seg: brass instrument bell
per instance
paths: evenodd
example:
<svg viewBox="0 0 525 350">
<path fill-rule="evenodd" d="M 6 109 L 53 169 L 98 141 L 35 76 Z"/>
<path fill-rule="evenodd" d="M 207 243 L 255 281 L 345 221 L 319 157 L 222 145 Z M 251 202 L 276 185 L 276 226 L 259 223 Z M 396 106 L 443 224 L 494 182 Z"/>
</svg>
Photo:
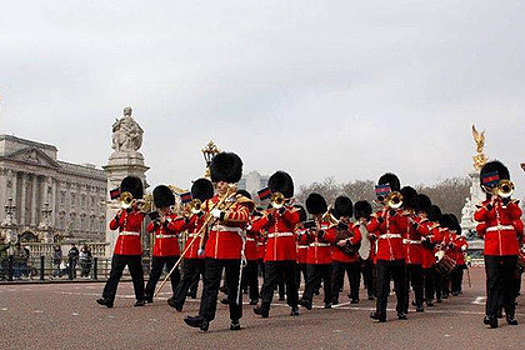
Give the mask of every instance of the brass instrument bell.
<svg viewBox="0 0 525 350">
<path fill-rule="evenodd" d="M 286 199 L 285 199 L 284 195 L 280 192 L 275 192 L 273 193 L 272 193 L 270 201 L 273 208 L 278 209 L 282 208 L 284 205 Z"/>
<path fill-rule="evenodd" d="M 392 209 L 396 209 L 400 208 L 403 204 L 403 200 L 404 200 L 403 196 L 400 192 L 396 191 L 393 191 L 388 194 L 385 199 L 386 204 Z"/>
</svg>

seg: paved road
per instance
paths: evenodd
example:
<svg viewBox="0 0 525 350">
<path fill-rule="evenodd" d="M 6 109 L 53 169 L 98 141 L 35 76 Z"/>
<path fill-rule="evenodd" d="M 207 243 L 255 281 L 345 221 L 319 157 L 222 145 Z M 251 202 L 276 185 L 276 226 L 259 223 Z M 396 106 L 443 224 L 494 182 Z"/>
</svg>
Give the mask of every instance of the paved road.
<svg viewBox="0 0 525 350">
<path fill-rule="evenodd" d="M 197 313 L 199 301 L 189 300 L 182 313 L 178 313 L 164 302 L 168 295 L 164 292 L 156 302 L 141 308 L 133 308 L 134 298 L 131 283 L 124 283 L 119 286 L 115 309 L 107 309 L 94 303 L 100 295 L 103 285 L 98 283 L 82 284 L 12 285 L 0 287 L 0 349 L 159 349 L 164 348 L 191 349 L 371 349 L 500 349 L 504 348 L 519 349 L 525 344 L 525 308 L 519 305 L 517 318 L 524 324 L 513 328 L 500 321 L 500 328 L 492 330 L 482 324 L 484 312 L 484 271 L 476 267 L 472 272 L 472 288 L 465 287 L 463 295 L 445 300 L 443 304 L 428 309 L 423 313 L 410 312 L 408 321 L 397 321 L 393 307 L 393 298 L 390 299 L 388 321 L 383 324 L 376 323 L 367 316 L 374 307 L 374 302 L 365 300 L 354 306 L 346 302 L 331 310 L 321 309 L 322 297 L 316 297 L 314 302 L 318 307 L 311 311 L 301 310 L 301 317 L 290 317 L 288 307 L 282 302 L 273 305 L 269 319 L 260 319 L 253 314 L 251 305 L 244 306 L 245 315 L 242 320 L 243 330 L 239 332 L 230 332 L 227 308 L 220 303 L 216 319 L 207 333 L 186 326 L 182 320 L 184 315 Z M 520 296 L 520 304 L 525 306 L 525 296 Z M 339 298 L 343 301 L 347 291 Z"/>
</svg>

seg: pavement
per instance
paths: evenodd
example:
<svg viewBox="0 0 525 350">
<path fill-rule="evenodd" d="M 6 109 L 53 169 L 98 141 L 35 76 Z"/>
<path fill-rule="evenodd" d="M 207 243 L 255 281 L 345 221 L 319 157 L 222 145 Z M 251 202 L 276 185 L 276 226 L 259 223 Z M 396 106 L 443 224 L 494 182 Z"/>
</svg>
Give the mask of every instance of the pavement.
<svg viewBox="0 0 525 350">
<path fill-rule="evenodd" d="M 340 296 L 341 304 L 328 311 L 323 308 L 322 295 L 314 298 L 314 310 L 301 309 L 301 316 L 289 317 L 289 307 L 283 302 L 274 301 L 269 318 L 263 319 L 253 314 L 253 307 L 245 304 L 241 331 L 233 332 L 229 330 L 229 315 L 227 307 L 219 303 L 216 318 L 207 333 L 188 327 L 183 321 L 183 316 L 197 314 L 200 301 L 188 299 L 181 314 L 167 305 L 165 300 L 171 295 L 166 288 L 153 303 L 139 308 L 133 306 L 135 300 L 131 283 L 125 282 L 119 285 L 115 308 L 109 309 L 96 304 L 95 300 L 100 297 L 103 287 L 100 283 L 66 284 L 0 285 L 0 349 L 235 349 L 397 349 L 521 349 L 525 343 L 525 297 L 520 295 L 517 317 L 522 324 L 516 327 L 509 326 L 501 319 L 499 329 L 488 329 L 483 323 L 485 297 L 483 267 L 471 268 L 472 287 L 469 287 L 465 276 L 463 292 L 460 296 L 452 297 L 433 307 L 427 307 L 424 313 L 416 313 L 411 309 L 407 321 L 398 321 L 394 310 L 395 302 L 393 295 L 389 300 L 388 322 L 379 324 L 368 318 L 376 303 L 365 299 L 366 290 L 361 290 L 361 300 L 359 304 L 350 304 L 346 298 L 348 285 Z"/>
</svg>

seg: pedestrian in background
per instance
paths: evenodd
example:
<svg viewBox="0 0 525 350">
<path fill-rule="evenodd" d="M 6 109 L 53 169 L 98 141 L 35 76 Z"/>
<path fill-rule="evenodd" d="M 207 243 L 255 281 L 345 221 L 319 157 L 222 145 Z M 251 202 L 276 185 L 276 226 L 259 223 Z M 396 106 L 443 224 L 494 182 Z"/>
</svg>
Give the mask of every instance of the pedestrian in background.
<svg viewBox="0 0 525 350">
<path fill-rule="evenodd" d="M 76 266 L 78 261 L 79 255 L 79 251 L 75 244 L 73 242 L 72 245 L 68 253 L 69 262 L 70 274 L 70 278 L 72 279 L 76 278 Z"/>
<path fill-rule="evenodd" d="M 92 256 L 91 251 L 87 245 L 84 245 L 81 250 L 79 256 L 79 261 L 81 268 L 81 278 L 85 278 L 89 277 L 89 275 L 91 267 Z"/>
<path fill-rule="evenodd" d="M 63 254 L 62 253 L 61 247 L 60 245 L 56 245 L 54 246 L 53 259 L 53 266 L 54 268 L 52 277 L 61 277 L 61 271 L 60 267 L 62 259 Z"/>
</svg>

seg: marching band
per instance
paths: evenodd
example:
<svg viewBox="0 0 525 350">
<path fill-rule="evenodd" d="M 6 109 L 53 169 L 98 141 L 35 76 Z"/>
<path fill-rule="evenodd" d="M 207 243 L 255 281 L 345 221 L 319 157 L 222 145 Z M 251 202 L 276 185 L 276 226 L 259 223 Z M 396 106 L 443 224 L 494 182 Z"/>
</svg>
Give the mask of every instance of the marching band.
<svg viewBox="0 0 525 350">
<path fill-rule="evenodd" d="M 186 325 L 207 331 L 215 316 L 221 280 L 225 270 L 225 287 L 230 314 L 231 330 L 241 330 L 242 290 L 250 290 L 250 302 L 256 315 L 268 319 L 275 289 L 284 287 L 291 316 L 300 316 L 299 306 L 311 311 L 314 297 L 322 286 L 324 292 L 324 307 L 328 309 L 338 304 L 346 273 L 350 287 L 349 299 L 352 304 L 359 303 L 361 273 L 369 300 L 376 300 L 376 309 L 369 317 L 381 323 L 387 321 L 387 305 L 392 280 L 394 285 L 397 319 L 407 320 L 411 305 L 416 312 L 422 312 L 447 298 L 461 294 L 464 270 L 468 270 L 465 259 L 468 245 L 456 215 L 442 212 L 429 197 L 408 186 L 402 187 L 399 179 L 394 173 L 386 173 L 380 177 L 375 188 L 377 209 L 374 213 L 370 202 L 361 200 L 354 202 L 341 194 L 331 206 L 319 193 L 311 193 L 305 201 L 305 208 L 294 202 L 294 185 L 292 177 L 287 172 L 277 171 L 269 179 L 268 188 L 258 192 L 260 199 L 270 198 L 268 209 L 257 208 L 247 192 L 237 190 L 235 184 L 241 179 L 243 162 L 237 154 L 222 152 L 213 157 L 209 168 L 211 179 L 198 179 L 192 184 L 190 202 L 180 214 L 171 209 L 176 199 L 169 188 L 162 185 L 155 188 L 153 195 L 156 212 L 147 212 L 142 205 L 143 187 L 140 179 L 128 175 L 122 182 L 119 190 L 122 208 L 110 224 L 110 228 L 118 232 L 110 276 L 98 304 L 113 308 L 118 284 L 124 268 L 128 266 L 134 285 L 137 307 L 151 302 L 169 278 L 173 294 L 166 302 L 178 311 L 182 311 L 190 287 L 203 275 L 203 288 L 198 315 L 184 317 Z M 475 214 L 478 235 L 485 240 L 485 263 L 487 300 L 484 324 L 496 328 L 504 310 L 507 324 L 516 325 L 515 311 L 524 259 L 522 213 L 517 201 L 511 198 L 514 188 L 508 169 L 499 161 L 491 161 L 481 169 L 481 186 L 487 195 Z M 151 220 L 146 230 L 154 236 L 152 270 L 145 289 L 142 266 L 141 226 L 147 214 Z M 165 266 L 170 272 L 159 288 L 157 283 Z M 263 284 L 259 293 L 258 270 L 263 271 Z M 178 241 L 183 235 L 187 239 L 182 253 Z M 300 294 L 301 278 L 306 286 Z M 182 280 L 178 269 L 182 261 Z M 410 290 L 415 296 L 410 303 Z"/>
</svg>

